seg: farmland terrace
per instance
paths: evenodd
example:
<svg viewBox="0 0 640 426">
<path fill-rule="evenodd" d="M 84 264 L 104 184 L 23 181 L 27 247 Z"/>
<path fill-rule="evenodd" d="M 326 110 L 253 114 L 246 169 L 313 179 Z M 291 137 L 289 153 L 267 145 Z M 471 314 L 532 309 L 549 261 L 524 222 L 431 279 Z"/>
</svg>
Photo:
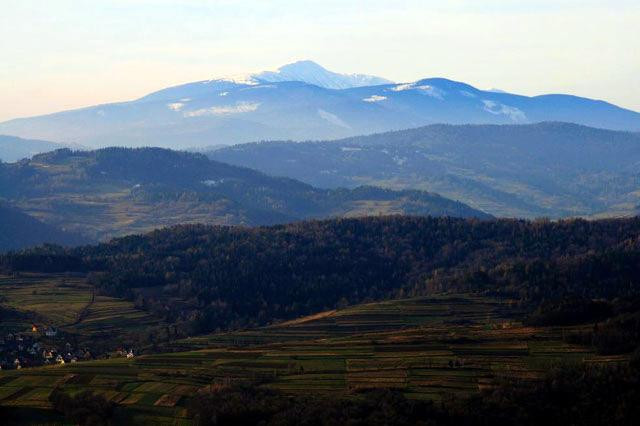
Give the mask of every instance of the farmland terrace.
<svg viewBox="0 0 640 426">
<path fill-rule="evenodd" d="M 526 381 L 540 379 L 551 367 L 563 364 L 606 363 L 625 363 L 625 356 L 600 356 L 589 348 L 567 342 L 564 336 L 591 326 L 549 327 L 533 327 L 522 324 L 522 314 L 512 301 L 468 294 L 442 295 L 358 305 L 257 329 L 195 337 L 174 341 L 165 347 L 167 352 L 126 358 L 122 357 L 27 369 L 3 371 L 0 376 L 0 405 L 16 410 L 31 410 L 32 416 L 53 414 L 48 397 L 56 387 L 72 395 L 88 389 L 118 404 L 117 412 L 123 422 L 163 424 L 190 424 L 187 409 L 189 400 L 197 391 L 242 382 L 279 390 L 292 395 L 306 393 L 351 395 L 352 391 L 367 388 L 394 388 L 402 391 L 408 398 L 437 401 L 452 395 L 471 395 L 490 387 L 502 378 L 516 378 Z"/>
</svg>

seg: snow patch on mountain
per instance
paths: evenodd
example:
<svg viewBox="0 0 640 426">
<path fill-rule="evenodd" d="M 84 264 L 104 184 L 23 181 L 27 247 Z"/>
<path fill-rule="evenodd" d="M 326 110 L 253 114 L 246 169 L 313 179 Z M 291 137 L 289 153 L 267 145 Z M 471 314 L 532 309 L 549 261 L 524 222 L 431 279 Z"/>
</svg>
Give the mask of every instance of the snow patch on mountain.
<svg viewBox="0 0 640 426">
<path fill-rule="evenodd" d="M 179 111 L 183 108 L 185 104 L 182 102 L 173 102 L 175 103 L 171 103 L 167 104 L 167 106 L 170 110 L 175 111 Z"/>
<path fill-rule="evenodd" d="M 237 85 L 246 85 L 250 86 L 260 84 L 250 75 L 234 75 L 230 76 L 226 76 L 221 78 L 216 78 L 208 80 L 203 82 L 203 84 L 220 84 L 229 83 Z"/>
<path fill-rule="evenodd" d="M 442 100 L 445 93 L 444 91 L 436 87 L 429 85 L 420 85 L 416 83 L 402 83 L 404 84 L 399 84 L 391 88 L 390 90 L 395 92 L 399 92 L 413 90 L 419 91 L 422 94 L 436 98 Z"/>
<path fill-rule="evenodd" d="M 206 180 L 202 181 L 203 184 L 207 186 L 214 187 L 219 185 L 225 181 L 225 179 L 217 179 L 219 180 L 212 179 L 208 179 L 210 180 Z"/>
<path fill-rule="evenodd" d="M 371 103 L 383 101 L 387 99 L 387 97 L 386 96 L 376 95 L 372 95 L 369 97 L 361 99 L 365 102 L 367 102 Z"/>
<path fill-rule="evenodd" d="M 351 129 L 351 127 L 336 115 L 322 109 L 318 109 L 318 115 L 322 118 L 330 123 L 344 128 Z"/>
<path fill-rule="evenodd" d="M 443 100 L 445 92 L 444 91 L 433 86 L 427 85 L 421 85 L 416 87 L 422 93 L 440 100 Z"/>
<path fill-rule="evenodd" d="M 484 110 L 492 114 L 497 115 L 505 115 L 509 117 L 512 121 L 517 122 L 523 122 L 527 120 L 525 113 L 519 109 L 515 107 L 510 106 L 497 102 L 489 100 L 483 100 Z"/>
<path fill-rule="evenodd" d="M 207 108 L 184 112 L 184 117 L 196 117 L 216 115 L 226 115 L 252 112 L 258 109 L 261 103 L 255 102 L 239 102 L 234 105 L 214 106 Z"/>
<path fill-rule="evenodd" d="M 415 85 L 415 83 L 402 83 L 404 84 L 399 84 L 389 90 L 391 90 L 397 92 L 403 91 L 410 90 L 414 89 Z"/>
</svg>

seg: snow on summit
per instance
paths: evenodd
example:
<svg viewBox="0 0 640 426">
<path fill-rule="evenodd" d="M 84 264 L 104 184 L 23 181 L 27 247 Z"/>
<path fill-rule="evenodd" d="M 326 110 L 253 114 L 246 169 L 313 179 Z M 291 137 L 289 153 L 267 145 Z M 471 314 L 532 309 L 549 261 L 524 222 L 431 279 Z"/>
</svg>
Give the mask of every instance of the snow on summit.
<svg viewBox="0 0 640 426">
<path fill-rule="evenodd" d="M 370 86 L 388 84 L 392 84 L 393 82 L 384 78 L 370 75 L 360 74 L 342 74 L 333 72 L 326 69 L 313 61 L 305 60 L 285 65 L 279 68 L 275 71 L 266 71 L 252 75 L 252 78 L 257 81 L 264 82 L 300 81 L 330 89 L 344 89 L 356 87 Z"/>
</svg>

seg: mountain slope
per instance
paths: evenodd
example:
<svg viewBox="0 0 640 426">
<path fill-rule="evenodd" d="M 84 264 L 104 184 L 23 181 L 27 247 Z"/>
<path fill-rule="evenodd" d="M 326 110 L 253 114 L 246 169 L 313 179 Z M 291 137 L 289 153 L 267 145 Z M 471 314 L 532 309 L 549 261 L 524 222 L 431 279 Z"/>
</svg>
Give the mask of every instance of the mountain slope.
<svg viewBox="0 0 640 426">
<path fill-rule="evenodd" d="M 139 149 L 109 148 L 104 150 L 75 152 L 67 149 L 39 155 L 17 163 L 0 165 L 0 195 L 28 213 L 36 213 L 47 222 L 98 239 L 138 232 L 180 223 L 240 224 L 249 225 L 279 223 L 308 218 L 378 214 L 445 215 L 488 218 L 486 214 L 435 194 L 418 191 L 397 191 L 368 187 L 329 190 L 319 189 L 292 179 L 271 177 L 256 171 L 209 160 L 203 155 L 153 148 Z"/>
<path fill-rule="evenodd" d="M 36 154 L 62 148 L 63 146 L 59 144 L 47 141 L 22 139 L 14 136 L 0 135 L 0 161 L 9 162 L 13 162 L 21 159 L 30 157 Z"/>
<path fill-rule="evenodd" d="M 424 79 L 411 83 L 373 85 L 332 89 L 302 81 L 274 81 L 279 79 L 302 78 L 326 86 L 347 85 L 333 80 L 333 74 L 304 72 L 300 69 L 309 66 L 315 71 L 319 65 L 294 66 L 298 72 L 288 72 L 286 67 L 279 73 L 265 74 L 261 77 L 272 81 L 257 80 L 239 81 L 219 79 L 190 83 L 157 91 L 134 101 L 102 105 L 42 116 L 12 120 L 0 124 L 0 133 L 63 142 L 74 142 L 93 147 L 112 146 L 160 146 L 174 148 L 187 148 L 275 139 L 309 140 L 330 139 L 402 129 L 437 123 L 462 124 L 496 124 L 533 123 L 541 121 L 566 121 L 597 127 L 624 130 L 640 130 L 640 114 L 601 101 L 565 95 L 524 96 L 480 90 L 470 85 L 441 78 Z M 349 86 L 367 79 L 356 78 Z"/>
<path fill-rule="evenodd" d="M 27 214 L 4 203 L 0 202 L 0 252 L 8 250 L 20 249 L 45 243 L 49 243 L 63 245 L 76 245 L 90 242 L 88 240 L 46 224 Z"/>
<path fill-rule="evenodd" d="M 470 125 L 462 126 L 434 125 L 420 128 L 326 142 L 293 143 L 289 142 L 269 142 L 238 145 L 217 150 L 209 154 L 212 159 L 253 168 L 269 173 L 276 172 L 320 187 L 353 186 L 367 184 L 399 188 L 418 188 L 437 192 L 499 216 L 549 216 L 556 217 L 599 214 L 624 215 L 634 214 L 640 202 L 640 134 L 597 129 L 565 123 L 543 123 L 532 125 Z"/>
</svg>

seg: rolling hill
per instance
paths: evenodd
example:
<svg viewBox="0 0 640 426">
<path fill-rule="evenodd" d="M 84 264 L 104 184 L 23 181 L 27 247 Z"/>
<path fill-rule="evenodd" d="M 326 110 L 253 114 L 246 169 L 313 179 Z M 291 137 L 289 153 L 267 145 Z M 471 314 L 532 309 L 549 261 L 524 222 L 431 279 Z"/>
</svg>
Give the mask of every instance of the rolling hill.
<svg viewBox="0 0 640 426">
<path fill-rule="evenodd" d="M 90 240 L 46 224 L 23 212 L 4 203 L 0 202 L 0 252 L 10 250 L 20 249 L 46 243 L 62 245 L 76 245 L 90 242 Z"/>
<path fill-rule="evenodd" d="M 208 154 L 212 159 L 291 177 L 319 187 L 352 187 L 360 185 L 375 185 L 398 189 L 422 189 L 437 192 L 498 216 L 525 217 L 549 216 L 554 218 L 581 215 L 617 216 L 636 215 L 640 201 L 640 133 L 612 131 L 565 123 L 548 122 L 528 125 L 433 125 L 419 128 L 323 142 L 270 142 L 243 144 L 214 150 Z"/>
<path fill-rule="evenodd" d="M 378 214 L 444 215 L 485 218 L 489 215 L 438 195 L 420 191 L 395 191 L 371 187 L 329 190 L 316 188 L 293 179 L 271 177 L 259 172 L 210 160 L 203 155 L 152 148 L 140 149 L 111 148 L 95 151 L 73 151 L 66 149 L 38 155 L 16 163 L 0 164 L 0 196 L 12 202 L 15 206 L 47 223 L 96 239 L 107 239 L 113 236 L 148 231 L 159 227 L 185 223 L 248 225 L 281 223 L 308 218 Z"/>
<path fill-rule="evenodd" d="M 22 118 L 0 123 L 0 133 L 67 143 L 72 142 L 91 147 L 120 146 L 159 146 L 177 149 L 275 139 L 309 140 L 332 139 L 415 127 L 436 123 L 461 124 L 521 124 L 545 121 L 567 121 L 596 127 L 640 131 L 640 114 L 602 101 L 559 94 L 530 97 L 479 89 L 467 84 L 442 78 L 429 78 L 407 83 L 392 83 L 370 76 L 347 76 L 333 73 L 307 60 L 283 67 L 279 71 L 256 74 L 240 80 L 214 79 L 185 84 L 160 90 L 133 101 L 94 106 L 36 117 Z"/>
</svg>

